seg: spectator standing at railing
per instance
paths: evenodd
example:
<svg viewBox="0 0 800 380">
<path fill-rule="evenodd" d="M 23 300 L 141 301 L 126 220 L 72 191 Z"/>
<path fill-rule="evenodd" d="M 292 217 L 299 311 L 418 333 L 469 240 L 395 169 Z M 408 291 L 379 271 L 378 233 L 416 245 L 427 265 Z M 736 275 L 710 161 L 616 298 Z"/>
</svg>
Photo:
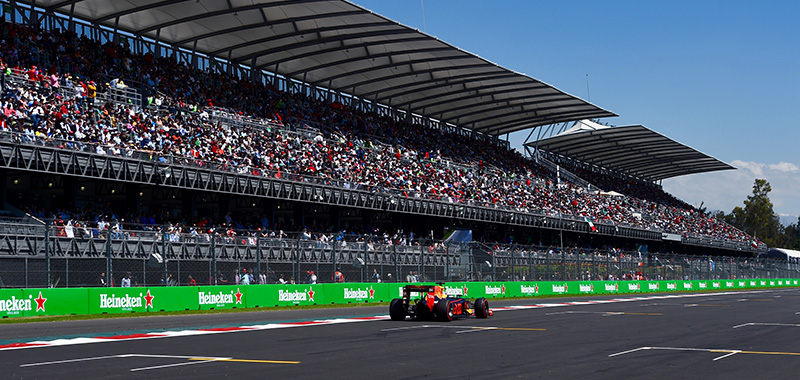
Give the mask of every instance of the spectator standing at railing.
<svg viewBox="0 0 800 380">
<path fill-rule="evenodd" d="M 380 283 L 381 281 L 380 275 L 377 271 L 377 269 L 373 269 L 373 273 L 371 276 L 372 283 L 373 282 Z"/>
<path fill-rule="evenodd" d="M 107 285 L 105 272 L 102 272 L 100 275 L 99 282 L 98 280 L 98 285 L 102 287 L 106 287 Z"/>
<path fill-rule="evenodd" d="M 240 276 L 239 274 L 239 284 L 242 285 L 250 285 L 251 281 L 250 274 L 247 273 L 247 269 L 242 267 L 242 271 Z"/>
<path fill-rule="evenodd" d="M 340 269 L 338 267 L 334 273 L 332 273 L 331 278 L 334 283 L 340 283 L 344 282 L 344 276 Z"/>
<path fill-rule="evenodd" d="M 86 95 L 88 102 L 89 107 L 93 108 L 94 107 L 97 95 L 97 89 L 96 85 L 94 81 L 89 81 L 86 85 Z"/>
<path fill-rule="evenodd" d="M 131 287 L 131 275 L 130 273 L 126 273 L 123 277 L 120 284 L 121 284 L 121 287 Z"/>
<path fill-rule="evenodd" d="M 74 97 L 76 104 L 80 113 L 85 109 L 85 100 L 86 86 L 83 82 L 79 82 L 78 86 L 74 86 Z"/>
</svg>

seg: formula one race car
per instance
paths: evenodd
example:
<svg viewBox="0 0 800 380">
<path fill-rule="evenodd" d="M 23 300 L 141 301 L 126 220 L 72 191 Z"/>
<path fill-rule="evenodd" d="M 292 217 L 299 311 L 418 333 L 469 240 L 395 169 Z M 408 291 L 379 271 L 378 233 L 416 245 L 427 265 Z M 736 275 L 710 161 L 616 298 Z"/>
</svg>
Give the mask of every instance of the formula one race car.
<svg viewBox="0 0 800 380">
<path fill-rule="evenodd" d="M 445 293 L 443 285 L 405 285 L 403 289 L 403 298 L 393 299 L 390 304 L 390 316 L 392 320 L 400 321 L 409 316 L 416 319 L 429 320 L 450 321 L 457 318 L 473 315 L 477 318 L 486 318 L 494 314 L 485 298 L 479 298 L 473 303 L 463 298 L 457 297 L 450 297 Z"/>
</svg>

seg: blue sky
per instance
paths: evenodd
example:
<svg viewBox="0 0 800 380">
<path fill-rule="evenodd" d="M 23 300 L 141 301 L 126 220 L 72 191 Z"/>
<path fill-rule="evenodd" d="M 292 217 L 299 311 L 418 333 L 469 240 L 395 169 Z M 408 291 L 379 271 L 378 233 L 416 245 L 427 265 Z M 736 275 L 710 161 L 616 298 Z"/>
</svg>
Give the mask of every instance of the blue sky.
<svg viewBox="0 0 800 380">
<path fill-rule="evenodd" d="M 445 41 L 508 68 L 528 75 L 620 115 L 602 120 L 613 125 L 640 124 L 735 166 L 738 170 L 679 177 L 663 181 L 664 189 L 697 207 L 702 201 L 708 209 L 729 212 L 749 195 L 755 178 L 766 178 L 773 187 L 770 196 L 776 212 L 787 222 L 796 222 L 800 209 L 800 34 L 800 2 L 796 1 L 554 1 L 536 1 L 354 0 L 356 4 Z M 520 147 L 529 132 L 511 135 L 512 146 Z"/>
</svg>

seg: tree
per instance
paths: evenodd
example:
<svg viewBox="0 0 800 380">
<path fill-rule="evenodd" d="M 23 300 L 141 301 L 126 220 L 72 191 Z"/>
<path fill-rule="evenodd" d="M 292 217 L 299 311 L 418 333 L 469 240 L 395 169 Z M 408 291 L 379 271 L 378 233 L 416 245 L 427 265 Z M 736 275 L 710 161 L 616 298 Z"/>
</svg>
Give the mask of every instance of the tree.
<svg viewBox="0 0 800 380">
<path fill-rule="evenodd" d="M 757 237 L 769 246 L 779 246 L 782 239 L 779 237 L 782 233 L 778 215 L 774 212 L 772 203 L 768 195 L 771 190 L 770 184 L 764 179 L 756 179 L 753 186 L 753 193 L 744 202 L 744 208 L 738 206 L 734 208 L 730 216 L 725 219 L 738 228 L 751 235 Z"/>
<path fill-rule="evenodd" d="M 800 226 L 800 218 L 798 218 L 798 224 L 791 224 L 785 227 L 781 226 L 780 230 L 775 243 L 775 247 L 786 248 L 798 250 L 800 249 Z"/>
</svg>

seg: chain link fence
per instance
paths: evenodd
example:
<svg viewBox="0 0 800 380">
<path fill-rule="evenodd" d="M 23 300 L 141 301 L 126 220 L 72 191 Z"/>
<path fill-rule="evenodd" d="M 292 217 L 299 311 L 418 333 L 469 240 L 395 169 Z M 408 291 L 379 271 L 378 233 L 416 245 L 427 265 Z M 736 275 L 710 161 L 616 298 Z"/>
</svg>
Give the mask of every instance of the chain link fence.
<svg viewBox="0 0 800 380">
<path fill-rule="evenodd" d="M 156 226 L 154 230 L 101 230 L 89 227 L 0 222 L 0 288 L 120 286 L 123 277 L 128 277 L 133 286 L 155 286 L 204 285 L 248 283 L 397 282 L 577 280 L 676 280 L 774 278 L 799 278 L 800 268 L 796 263 L 774 259 L 690 256 L 610 250 L 511 245 L 492 245 L 418 239 L 409 244 L 393 244 L 390 239 L 372 236 L 339 236 L 330 240 L 309 240 L 298 234 L 294 237 L 262 237 L 250 232 L 240 236 L 229 234 L 169 233 Z"/>
</svg>

